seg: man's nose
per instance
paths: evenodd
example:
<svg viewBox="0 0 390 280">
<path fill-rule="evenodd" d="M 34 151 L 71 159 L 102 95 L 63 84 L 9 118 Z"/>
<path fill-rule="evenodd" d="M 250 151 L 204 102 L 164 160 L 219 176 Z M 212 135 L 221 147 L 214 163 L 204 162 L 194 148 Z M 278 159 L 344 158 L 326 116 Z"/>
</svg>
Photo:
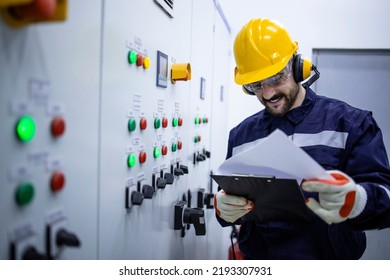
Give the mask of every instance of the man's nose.
<svg viewBox="0 0 390 280">
<path fill-rule="evenodd" d="M 275 88 L 271 87 L 266 84 L 264 84 L 262 88 L 262 98 L 265 99 L 269 100 L 270 99 L 273 97 L 276 91 Z"/>
</svg>

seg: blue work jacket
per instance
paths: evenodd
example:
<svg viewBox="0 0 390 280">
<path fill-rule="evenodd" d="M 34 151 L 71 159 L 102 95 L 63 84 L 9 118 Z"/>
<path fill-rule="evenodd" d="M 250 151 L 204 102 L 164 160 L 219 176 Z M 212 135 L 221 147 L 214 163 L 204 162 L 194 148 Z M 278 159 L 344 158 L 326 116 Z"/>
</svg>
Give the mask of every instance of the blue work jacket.
<svg viewBox="0 0 390 280">
<path fill-rule="evenodd" d="M 259 140 L 267 136 L 276 129 L 284 131 L 295 144 L 300 147 L 327 170 L 336 169 L 342 171 L 351 177 L 366 190 L 368 198 L 364 211 L 357 217 L 341 223 L 329 225 L 323 221 L 313 213 L 310 222 L 300 223 L 290 223 L 278 221 L 257 222 L 241 219 L 235 223 L 241 225 L 238 240 L 241 252 L 249 259 L 359 259 L 364 253 L 366 246 L 366 238 L 364 230 L 385 228 L 390 226 L 390 172 L 388 159 L 383 140 L 381 131 L 373 117 L 371 112 L 355 108 L 341 101 L 317 95 L 310 88 L 306 88 L 306 96 L 301 106 L 291 110 L 283 117 L 272 116 L 267 110 L 263 110 L 249 117 L 230 131 L 228 145 L 227 158 L 246 149 Z M 231 224 L 217 217 L 222 226 L 227 226 Z M 305 197 L 316 196 L 315 194 L 303 192 Z"/>
</svg>

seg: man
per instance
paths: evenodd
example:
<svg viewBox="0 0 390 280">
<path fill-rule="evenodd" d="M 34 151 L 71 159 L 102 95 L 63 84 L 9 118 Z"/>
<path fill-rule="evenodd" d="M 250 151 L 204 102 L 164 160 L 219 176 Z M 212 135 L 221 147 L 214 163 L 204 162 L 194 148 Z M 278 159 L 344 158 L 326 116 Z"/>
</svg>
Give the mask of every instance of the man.
<svg viewBox="0 0 390 280">
<path fill-rule="evenodd" d="M 311 222 L 291 223 L 280 221 L 250 221 L 245 219 L 245 215 L 253 209 L 253 203 L 244 198 L 227 194 L 221 189 L 215 196 L 215 207 L 218 220 L 222 226 L 241 224 L 238 241 L 240 249 L 247 259 L 359 259 L 365 251 L 366 241 L 364 230 L 385 228 L 390 226 L 390 172 L 388 160 L 380 129 L 372 116 L 371 112 L 358 109 L 338 100 L 316 95 L 307 84 L 299 83 L 309 78 L 311 70 L 317 70 L 297 53 L 298 43 L 292 40 L 285 28 L 280 23 L 264 18 L 250 20 L 239 32 L 234 43 L 234 53 L 237 66 L 235 70 L 235 82 L 241 85 L 246 93 L 256 95 L 259 101 L 264 105 L 265 109 L 249 117 L 230 131 L 228 143 L 227 159 L 249 146 L 251 142 L 266 137 L 277 128 L 283 131 L 293 140 L 299 138 L 299 146 L 326 169 L 334 179 L 329 181 L 308 178 L 301 185 L 308 206 L 312 213 Z"/>
</svg>

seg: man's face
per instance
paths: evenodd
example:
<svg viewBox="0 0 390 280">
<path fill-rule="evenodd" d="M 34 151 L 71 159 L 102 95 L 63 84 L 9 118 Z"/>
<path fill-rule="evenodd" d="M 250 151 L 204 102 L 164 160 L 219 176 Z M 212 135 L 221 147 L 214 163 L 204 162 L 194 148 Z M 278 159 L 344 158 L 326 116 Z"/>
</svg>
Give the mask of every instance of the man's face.
<svg viewBox="0 0 390 280">
<path fill-rule="evenodd" d="M 304 91 L 301 91 L 301 86 L 297 83 L 295 81 L 292 74 L 292 60 L 291 58 L 287 65 L 278 73 L 264 80 L 255 82 L 244 86 L 247 90 L 255 93 L 260 102 L 266 107 L 270 114 L 277 116 L 283 116 L 292 109 L 299 106 L 302 102 L 304 97 Z"/>
<path fill-rule="evenodd" d="M 287 82 L 281 85 L 274 87 L 270 87 L 264 84 L 262 92 L 255 92 L 257 97 L 261 103 L 265 106 L 269 113 L 275 116 L 283 116 L 289 111 L 294 108 L 298 106 L 297 102 L 297 98 L 300 90 L 299 84 L 296 83 L 292 77 L 287 80 Z"/>
</svg>

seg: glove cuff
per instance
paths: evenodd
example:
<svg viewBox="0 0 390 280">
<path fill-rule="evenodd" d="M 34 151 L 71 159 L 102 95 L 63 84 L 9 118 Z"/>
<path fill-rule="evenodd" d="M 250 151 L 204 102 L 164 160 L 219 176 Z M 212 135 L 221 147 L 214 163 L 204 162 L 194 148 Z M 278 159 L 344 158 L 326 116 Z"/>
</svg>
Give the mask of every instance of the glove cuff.
<svg viewBox="0 0 390 280">
<path fill-rule="evenodd" d="M 354 207 L 350 215 L 349 214 L 349 218 L 354 218 L 361 214 L 363 211 L 366 205 L 367 201 L 367 193 L 363 186 L 357 184 L 356 187 L 356 199 Z"/>
</svg>

